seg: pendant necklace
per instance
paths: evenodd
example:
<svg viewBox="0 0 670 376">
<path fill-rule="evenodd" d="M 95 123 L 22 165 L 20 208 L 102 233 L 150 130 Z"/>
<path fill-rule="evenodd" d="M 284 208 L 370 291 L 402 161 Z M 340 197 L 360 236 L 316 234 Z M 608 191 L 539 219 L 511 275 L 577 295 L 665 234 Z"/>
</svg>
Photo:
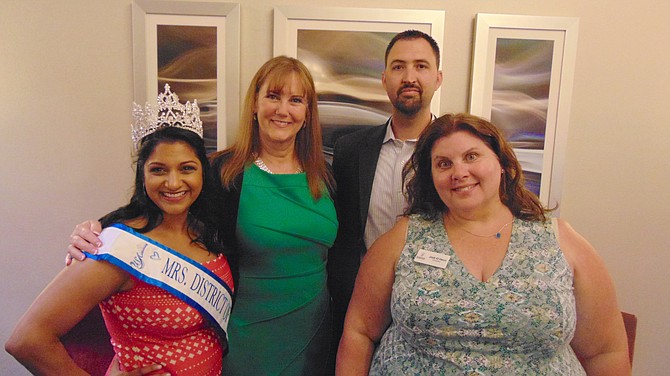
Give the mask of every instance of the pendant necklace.
<svg viewBox="0 0 670 376">
<path fill-rule="evenodd" d="M 473 233 L 464 228 L 461 227 L 462 230 L 471 235 L 478 237 L 484 238 L 495 237 L 496 239 L 500 239 L 502 235 L 501 234 L 502 230 L 508 226 L 513 223 L 514 219 L 512 219 L 512 221 L 505 223 L 496 233 L 489 235 L 481 235 Z"/>
</svg>

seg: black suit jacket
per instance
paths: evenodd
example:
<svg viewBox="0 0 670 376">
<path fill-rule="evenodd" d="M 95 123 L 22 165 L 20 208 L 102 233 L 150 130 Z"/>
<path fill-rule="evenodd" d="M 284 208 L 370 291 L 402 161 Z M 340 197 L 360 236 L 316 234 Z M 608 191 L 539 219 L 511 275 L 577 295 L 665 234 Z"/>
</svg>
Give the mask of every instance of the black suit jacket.
<svg viewBox="0 0 670 376">
<path fill-rule="evenodd" d="M 336 240 L 328 255 L 328 285 L 333 300 L 334 340 L 338 342 L 342 332 L 344 319 L 360 264 L 361 255 L 365 252 L 364 233 L 373 182 L 377 163 L 382 144 L 388 124 L 384 124 L 355 132 L 341 137 L 337 141 L 334 148 L 333 167 L 334 175 L 337 185 L 336 207 L 339 226 Z"/>
</svg>

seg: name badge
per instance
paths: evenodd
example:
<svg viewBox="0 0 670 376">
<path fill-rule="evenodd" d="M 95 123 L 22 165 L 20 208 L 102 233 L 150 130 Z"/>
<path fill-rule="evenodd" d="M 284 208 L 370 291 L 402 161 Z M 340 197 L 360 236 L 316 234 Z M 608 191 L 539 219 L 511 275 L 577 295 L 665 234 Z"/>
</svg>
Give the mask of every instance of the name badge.
<svg viewBox="0 0 670 376">
<path fill-rule="evenodd" d="M 434 252 L 423 250 L 419 250 L 414 260 L 416 262 L 436 267 L 444 269 L 447 265 L 450 259 L 450 256 Z"/>
</svg>

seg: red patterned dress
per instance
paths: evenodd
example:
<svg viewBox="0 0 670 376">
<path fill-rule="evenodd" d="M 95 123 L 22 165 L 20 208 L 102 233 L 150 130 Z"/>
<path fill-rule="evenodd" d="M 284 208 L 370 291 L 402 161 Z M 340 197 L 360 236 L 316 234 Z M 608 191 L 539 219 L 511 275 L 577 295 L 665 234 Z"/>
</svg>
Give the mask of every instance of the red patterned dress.
<svg viewBox="0 0 670 376">
<path fill-rule="evenodd" d="M 117 293 L 100 303 L 101 310 L 109 333 L 114 350 L 123 371 L 129 371 L 149 364 L 163 364 L 162 372 L 168 371 L 173 375 L 203 376 L 220 375 L 221 371 L 223 352 L 218 336 L 209 323 L 197 310 L 163 289 L 146 283 L 132 276 L 135 286 L 129 290 Z M 229 285 L 233 286 L 231 270 L 226 259 L 223 255 L 202 264 Z"/>
</svg>

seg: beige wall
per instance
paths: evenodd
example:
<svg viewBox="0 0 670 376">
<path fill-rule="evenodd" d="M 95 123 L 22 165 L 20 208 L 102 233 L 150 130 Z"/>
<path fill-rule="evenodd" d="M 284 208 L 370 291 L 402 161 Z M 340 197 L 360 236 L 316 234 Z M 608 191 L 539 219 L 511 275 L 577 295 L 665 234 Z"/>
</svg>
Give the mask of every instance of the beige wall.
<svg viewBox="0 0 670 376">
<path fill-rule="evenodd" d="M 662 375 L 670 368 L 666 347 L 670 334 L 670 291 L 666 277 L 670 268 L 670 189 L 670 128 L 667 113 L 670 97 L 670 49 L 669 2 L 648 0 L 636 2 L 613 0 L 606 3 L 590 1 L 481 0 L 477 1 L 386 0 L 384 8 L 446 9 L 445 36 L 442 41 L 445 77 L 441 108 L 451 111 L 467 110 L 471 57 L 473 20 L 477 12 L 580 17 L 579 39 L 561 214 L 599 249 L 617 285 L 621 308 L 639 315 L 635 375 Z M 63 264 L 65 248 L 73 225 L 84 219 L 96 217 L 125 202 L 131 179 L 130 143 L 128 135 L 132 97 L 131 22 L 130 0 L 81 0 L 39 1 L 3 0 L 0 15 L 0 223 L 0 303 L 0 340 L 3 344 L 19 316 Z M 311 0 L 278 1 L 241 0 L 241 86 L 244 91 L 253 73 L 272 53 L 272 4 L 313 4 Z M 0 375 L 28 374 L 4 352 L 0 356 Z M 332 6 L 380 7 L 375 0 L 325 0 Z"/>
</svg>

